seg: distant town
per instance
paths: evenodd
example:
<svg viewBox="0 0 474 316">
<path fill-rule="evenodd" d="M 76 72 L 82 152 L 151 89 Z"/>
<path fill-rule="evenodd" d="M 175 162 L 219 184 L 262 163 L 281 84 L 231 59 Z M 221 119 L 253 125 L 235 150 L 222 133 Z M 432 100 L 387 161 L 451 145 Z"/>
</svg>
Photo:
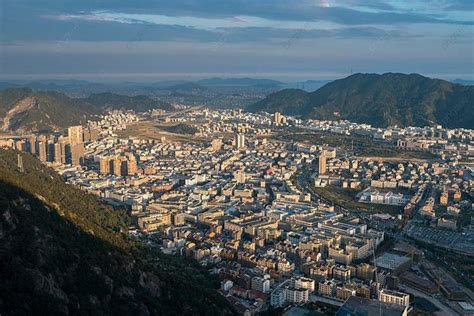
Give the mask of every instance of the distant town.
<svg viewBox="0 0 474 316">
<path fill-rule="evenodd" d="M 216 109 L 175 105 L 175 111 L 155 110 L 139 113 L 131 111 L 112 111 L 86 124 L 69 127 L 66 133 L 8 135 L 0 137 L 0 146 L 31 154 L 63 176 L 66 182 L 98 197 L 115 208 L 127 210 L 132 220 L 127 234 L 166 254 L 194 258 L 221 281 L 220 292 L 239 314 L 246 315 L 275 311 L 296 312 L 311 304 L 324 314 L 346 315 L 352 311 L 389 315 L 407 315 L 414 311 L 432 313 L 438 311 L 448 315 L 472 315 L 474 311 L 474 216 L 472 207 L 474 188 L 474 130 L 433 127 L 399 127 L 377 128 L 344 120 L 321 121 L 265 112 L 251 113 L 238 109 Z M 18 156 L 18 167 L 22 168 L 22 158 Z"/>
</svg>

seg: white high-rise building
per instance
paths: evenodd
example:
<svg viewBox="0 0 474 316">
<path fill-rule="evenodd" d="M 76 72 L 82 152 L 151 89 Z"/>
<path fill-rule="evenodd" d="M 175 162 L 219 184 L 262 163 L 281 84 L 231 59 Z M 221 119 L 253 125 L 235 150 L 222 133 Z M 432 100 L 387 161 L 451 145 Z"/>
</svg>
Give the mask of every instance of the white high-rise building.
<svg viewBox="0 0 474 316">
<path fill-rule="evenodd" d="M 240 149 L 245 147 L 245 135 L 242 133 L 237 133 L 235 136 L 235 145 L 236 149 Z"/>
</svg>

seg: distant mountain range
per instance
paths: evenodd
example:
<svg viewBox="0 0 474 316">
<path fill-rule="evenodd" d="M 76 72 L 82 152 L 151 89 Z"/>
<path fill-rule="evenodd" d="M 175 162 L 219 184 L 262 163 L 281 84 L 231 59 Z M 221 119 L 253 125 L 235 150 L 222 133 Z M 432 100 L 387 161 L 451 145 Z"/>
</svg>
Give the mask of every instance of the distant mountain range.
<svg viewBox="0 0 474 316">
<path fill-rule="evenodd" d="M 239 86 L 264 86 L 269 87 L 271 86 L 276 87 L 285 85 L 285 83 L 279 81 L 267 79 L 240 78 L 211 78 L 209 79 L 204 79 L 197 81 L 197 84 L 204 86 L 234 86 L 232 87 Z"/>
<path fill-rule="evenodd" d="M 71 98 L 62 93 L 51 91 L 35 91 L 29 88 L 8 88 L 0 92 L 0 130 L 7 131 L 29 132 L 34 131 L 47 131 L 60 130 L 72 125 L 78 124 L 87 120 L 96 115 L 104 113 L 105 110 L 118 109 L 144 111 L 151 109 L 158 108 L 172 111 L 173 107 L 168 103 L 152 99 L 146 96 L 135 96 L 133 97 L 108 93 L 93 94 L 86 98 Z"/>
<path fill-rule="evenodd" d="M 144 111 L 153 108 L 172 109 L 171 103 L 179 103 L 191 105 L 204 105 L 212 107 L 246 107 L 251 111 L 280 112 L 309 118 L 332 119 L 344 118 L 352 121 L 371 124 L 375 126 L 400 125 L 428 125 L 441 124 L 448 127 L 473 127 L 473 101 L 471 80 L 455 80 L 458 84 L 442 80 L 432 79 L 415 74 L 404 74 L 388 73 L 383 75 L 371 74 L 356 74 L 343 79 L 333 81 L 323 80 L 311 80 L 288 83 L 276 80 L 248 78 L 213 78 L 194 81 L 180 80 L 143 83 L 132 82 L 110 83 L 96 83 L 80 80 L 60 80 L 0 82 L 0 130 L 21 131 L 55 130 L 81 122 L 108 109 L 133 109 L 137 111 Z M 268 97 L 256 103 L 255 102 L 264 96 Z"/>
<path fill-rule="evenodd" d="M 224 88 L 256 88 L 267 89 L 300 88 L 306 90 L 313 90 L 318 88 L 330 80 L 310 80 L 294 82 L 285 82 L 268 79 L 246 78 L 211 78 L 194 81 L 182 80 L 176 80 L 149 82 L 116 82 L 102 83 L 90 82 L 82 80 L 51 80 L 29 81 L 4 81 L 0 82 L 0 89 L 26 87 L 40 91 L 47 91 L 51 90 L 73 94 L 79 91 L 87 93 L 112 92 L 120 91 L 124 94 L 134 94 L 136 91 L 143 92 L 158 90 L 168 90 L 172 91 L 179 90 L 183 91 L 190 90 L 200 90 Z"/>
<path fill-rule="evenodd" d="M 308 92 L 298 89 L 286 89 L 270 94 L 264 99 L 248 107 L 248 111 L 280 112 L 291 115 L 299 115 L 306 118 L 327 119 L 347 119 L 351 121 L 370 124 L 377 127 L 394 126 L 429 126 L 440 124 L 446 127 L 455 128 L 459 127 L 474 128 L 474 86 L 467 86 L 436 79 L 432 79 L 416 74 L 387 73 L 382 75 L 374 74 L 355 74 L 343 79 L 333 81 L 313 92 Z"/>
</svg>

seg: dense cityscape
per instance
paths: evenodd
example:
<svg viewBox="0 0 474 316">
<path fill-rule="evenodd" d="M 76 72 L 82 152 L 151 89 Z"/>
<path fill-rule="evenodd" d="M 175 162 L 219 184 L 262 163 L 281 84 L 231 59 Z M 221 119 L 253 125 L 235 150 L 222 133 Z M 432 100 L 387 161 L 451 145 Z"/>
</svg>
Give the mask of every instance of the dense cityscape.
<svg viewBox="0 0 474 316">
<path fill-rule="evenodd" d="M 2 138 L 0 146 L 31 154 L 63 176 L 68 183 L 96 196 L 118 209 L 126 209 L 132 220 L 127 233 L 148 246 L 160 248 L 161 253 L 194 258 L 221 282 L 220 292 L 239 314 L 248 315 L 279 310 L 297 312 L 309 303 L 328 313 L 362 310 L 407 315 L 421 303 L 449 314 L 469 314 L 473 308 L 473 279 L 467 267 L 474 257 L 474 218 L 472 214 L 473 170 L 468 163 L 472 157 L 474 131 L 467 129 L 449 129 L 441 127 L 376 128 L 343 120 L 322 121 L 285 116 L 280 113 L 251 113 L 236 109 L 214 109 L 179 105 L 176 111 L 155 110 L 139 113 L 131 111 L 113 111 L 83 125 L 69 127 L 66 134 L 33 134 Z M 319 132 L 338 137 L 363 137 L 380 147 L 388 146 L 399 154 L 392 157 L 357 157 L 353 139 L 340 146 L 293 137 Z M 351 201 L 344 203 L 330 192 L 349 195 Z M 405 159 L 405 154 L 420 155 L 418 159 Z M 18 155 L 18 167 L 22 168 L 22 156 Z"/>
<path fill-rule="evenodd" d="M 193 316 L 474 316 L 474 0 L 0 0 L 0 316 L 46 315 Z"/>
</svg>

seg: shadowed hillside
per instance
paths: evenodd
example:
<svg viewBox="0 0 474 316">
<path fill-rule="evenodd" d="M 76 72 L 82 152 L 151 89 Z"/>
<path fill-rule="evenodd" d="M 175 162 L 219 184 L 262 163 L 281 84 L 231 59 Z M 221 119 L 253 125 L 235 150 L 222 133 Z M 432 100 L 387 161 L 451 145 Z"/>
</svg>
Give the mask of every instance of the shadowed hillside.
<svg viewBox="0 0 474 316">
<path fill-rule="evenodd" d="M 218 281 L 212 278 L 194 261 L 164 255 L 144 248 L 121 232 L 126 230 L 128 220 L 126 215 L 100 203 L 95 197 L 64 183 L 61 177 L 29 155 L 23 155 L 25 171 L 21 173 L 16 170 L 17 152 L 0 150 L 0 276 L 0 315 L 32 314 L 55 315 L 82 314 L 147 315 L 182 314 L 190 315 L 209 314 L 219 315 L 232 313 L 223 297 L 216 292 Z"/>
</svg>

